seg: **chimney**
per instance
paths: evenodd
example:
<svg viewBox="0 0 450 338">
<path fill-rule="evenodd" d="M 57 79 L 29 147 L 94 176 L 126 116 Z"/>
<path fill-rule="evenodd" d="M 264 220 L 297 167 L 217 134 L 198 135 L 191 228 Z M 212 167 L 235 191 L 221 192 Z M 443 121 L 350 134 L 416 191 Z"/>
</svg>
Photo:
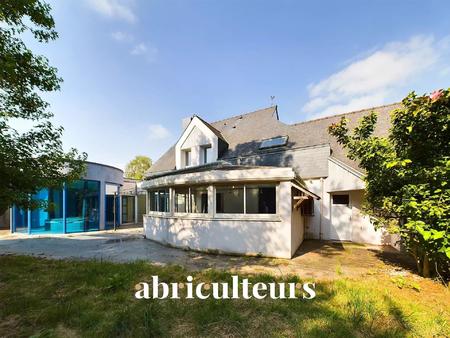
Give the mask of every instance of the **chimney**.
<svg viewBox="0 0 450 338">
<path fill-rule="evenodd" d="M 188 117 L 186 117 L 182 119 L 182 131 L 184 131 L 187 127 L 192 119 L 192 116 Z"/>
</svg>

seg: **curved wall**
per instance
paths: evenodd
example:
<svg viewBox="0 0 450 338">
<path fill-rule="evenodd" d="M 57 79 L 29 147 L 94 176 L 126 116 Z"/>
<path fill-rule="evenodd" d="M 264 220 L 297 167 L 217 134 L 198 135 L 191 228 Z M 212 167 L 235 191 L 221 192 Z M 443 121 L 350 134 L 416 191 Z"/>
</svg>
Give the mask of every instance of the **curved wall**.
<svg viewBox="0 0 450 338">
<path fill-rule="evenodd" d="M 123 172 L 121 169 L 107 165 L 97 163 L 93 162 L 86 162 L 87 166 L 87 171 L 83 178 L 86 179 L 97 180 L 109 183 L 123 185 Z"/>
</svg>

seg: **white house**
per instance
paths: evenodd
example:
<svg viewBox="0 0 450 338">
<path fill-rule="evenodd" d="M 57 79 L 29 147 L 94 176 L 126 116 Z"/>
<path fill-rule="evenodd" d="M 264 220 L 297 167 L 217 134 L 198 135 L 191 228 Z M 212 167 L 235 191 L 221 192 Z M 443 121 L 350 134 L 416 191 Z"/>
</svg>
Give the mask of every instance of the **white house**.
<svg viewBox="0 0 450 338">
<path fill-rule="evenodd" d="M 395 104 L 290 125 L 280 122 L 276 106 L 218 121 L 211 124 L 196 116 L 183 120 L 183 132 L 176 144 L 167 151 L 152 167 L 142 185 L 147 192 L 147 213 L 144 217 L 144 229 L 147 238 L 174 246 L 200 250 L 291 258 L 305 238 L 379 244 L 390 243 L 389 235 L 381 231 L 375 231 L 369 219 L 360 212 L 364 191 L 363 174 L 356 163 L 347 158 L 344 151 L 328 133 L 328 126 L 338 121 L 344 115 L 351 120 L 350 126 L 354 126 L 361 117 L 373 110 L 379 113 L 376 134 L 385 134 L 389 127 L 389 112 L 399 106 Z"/>
</svg>

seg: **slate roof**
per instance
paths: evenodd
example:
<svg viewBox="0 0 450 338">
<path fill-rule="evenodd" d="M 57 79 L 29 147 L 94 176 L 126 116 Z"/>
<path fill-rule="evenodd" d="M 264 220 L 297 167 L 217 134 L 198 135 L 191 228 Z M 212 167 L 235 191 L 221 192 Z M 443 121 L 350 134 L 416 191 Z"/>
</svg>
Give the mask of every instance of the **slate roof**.
<svg viewBox="0 0 450 338">
<path fill-rule="evenodd" d="M 121 188 L 121 193 L 126 195 L 130 195 L 136 194 L 137 190 L 137 185 L 136 187 L 137 182 L 140 182 L 137 180 L 128 178 L 124 178 L 123 185 Z"/>
<path fill-rule="evenodd" d="M 275 106 L 232 117 L 211 123 L 206 124 L 217 132 L 228 144 L 228 149 L 219 160 L 230 160 L 260 153 L 259 146 L 262 140 L 278 136 L 288 136 L 288 143 L 283 147 L 277 149 L 294 149 L 329 144 L 331 148 L 331 155 L 354 169 L 359 170 L 357 163 L 348 159 L 343 148 L 336 142 L 335 138 L 328 134 L 328 126 L 339 121 L 344 116 L 350 120 L 349 127 L 355 127 L 360 118 L 372 111 L 378 112 L 378 120 L 375 135 L 386 135 L 390 126 L 390 112 L 400 107 L 400 102 L 388 105 L 380 106 L 322 118 L 289 125 L 279 121 L 277 107 Z M 157 172 L 175 170 L 175 146 L 173 146 L 155 162 L 149 171 L 150 176 Z"/>
</svg>

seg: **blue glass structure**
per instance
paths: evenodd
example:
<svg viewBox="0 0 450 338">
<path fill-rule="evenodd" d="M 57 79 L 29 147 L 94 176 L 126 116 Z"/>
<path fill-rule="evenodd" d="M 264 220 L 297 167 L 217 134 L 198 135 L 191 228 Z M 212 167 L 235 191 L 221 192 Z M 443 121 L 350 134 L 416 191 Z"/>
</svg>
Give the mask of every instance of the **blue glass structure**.
<svg viewBox="0 0 450 338">
<path fill-rule="evenodd" d="M 100 200 L 100 182 L 92 180 L 78 180 L 69 184 L 65 184 L 62 188 L 49 188 L 43 189 L 37 194 L 31 197 L 44 201 L 47 207 L 33 210 L 24 210 L 13 206 L 12 232 L 23 232 L 32 234 L 57 233 L 69 233 L 99 230 Z"/>
<path fill-rule="evenodd" d="M 100 200 L 100 182 L 88 180 L 79 180 L 68 185 L 66 189 L 66 220 L 67 224 L 66 231 L 68 233 L 88 231 L 99 230 Z"/>
</svg>

